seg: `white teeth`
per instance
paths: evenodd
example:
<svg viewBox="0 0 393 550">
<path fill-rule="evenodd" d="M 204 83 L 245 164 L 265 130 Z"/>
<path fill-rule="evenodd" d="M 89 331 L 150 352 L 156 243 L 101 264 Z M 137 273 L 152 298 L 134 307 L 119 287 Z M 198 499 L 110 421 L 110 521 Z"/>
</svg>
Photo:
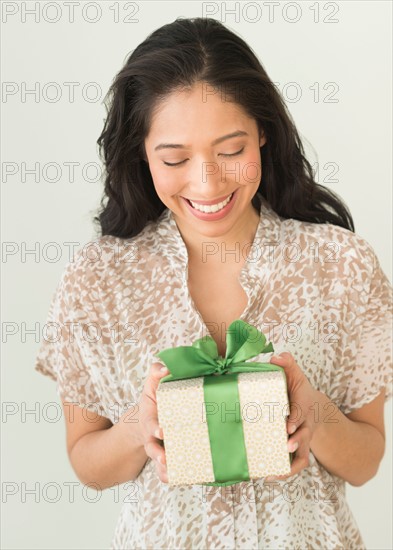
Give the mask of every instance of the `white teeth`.
<svg viewBox="0 0 393 550">
<path fill-rule="evenodd" d="M 225 201 L 218 203 L 214 205 L 203 205 L 195 203 L 191 201 L 190 202 L 193 207 L 198 210 L 205 213 L 213 213 L 217 212 L 225 207 L 230 201 L 233 195 L 233 192 Z"/>
</svg>

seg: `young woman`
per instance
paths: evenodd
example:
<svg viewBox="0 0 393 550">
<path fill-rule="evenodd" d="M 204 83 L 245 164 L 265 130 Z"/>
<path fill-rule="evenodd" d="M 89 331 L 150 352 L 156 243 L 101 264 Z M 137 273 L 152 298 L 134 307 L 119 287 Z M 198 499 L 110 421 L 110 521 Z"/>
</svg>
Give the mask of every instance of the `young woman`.
<svg viewBox="0 0 393 550">
<path fill-rule="evenodd" d="M 98 218 L 100 235 L 76 254 L 65 269 L 51 305 L 49 319 L 59 337 L 43 340 L 35 369 L 56 379 L 67 422 L 67 447 L 72 466 L 82 483 L 98 483 L 102 489 L 130 481 L 130 495 L 121 512 L 111 548 L 180 548 L 184 549 L 263 548 L 365 548 L 345 496 L 345 482 L 359 487 L 375 475 L 385 450 L 383 403 L 392 396 L 391 337 L 392 288 L 370 244 L 355 232 L 352 217 L 340 198 L 314 181 L 299 135 L 279 93 L 249 46 L 221 23 L 209 18 L 179 19 L 156 30 L 132 52 L 111 86 L 106 123 L 98 140 L 106 168 L 105 197 Z M 209 333 L 216 341 L 219 353 L 224 356 L 226 329 L 238 317 L 259 328 L 273 344 L 277 356 L 270 361 L 284 367 L 292 406 L 288 422 L 288 449 L 295 452 L 290 476 L 273 479 L 261 479 L 220 487 L 168 485 L 162 434 L 157 421 L 156 391 L 160 378 L 168 373 L 155 355 L 164 348 L 187 345 Z"/>
</svg>

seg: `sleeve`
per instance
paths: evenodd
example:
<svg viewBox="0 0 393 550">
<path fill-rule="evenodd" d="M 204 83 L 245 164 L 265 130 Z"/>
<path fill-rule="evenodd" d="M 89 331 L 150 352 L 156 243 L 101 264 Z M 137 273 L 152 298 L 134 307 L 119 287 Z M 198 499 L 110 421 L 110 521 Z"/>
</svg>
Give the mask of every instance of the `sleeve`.
<svg viewBox="0 0 393 550">
<path fill-rule="evenodd" d="M 382 269 L 375 253 L 370 244 L 364 241 L 367 246 L 372 268 L 367 270 L 368 275 L 365 280 L 357 279 L 351 287 L 356 290 L 351 295 L 357 315 L 358 324 L 352 339 L 356 344 L 349 368 L 344 395 L 340 408 L 343 413 L 347 414 L 372 401 L 385 388 L 385 404 L 392 396 L 393 365 L 392 354 L 392 286 Z"/>
<path fill-rule="evenodd" d="M 57 384 L 57 394 L 65 401 L 77 404 L 105 416 L 104 410 L 95 387 L 88 359 L 89 353 L 85 352 L 84 347 L 89 345 L 88 339 L 84 338 L 83 324 L 87 319 L 80 302 L 81 294 L 81 275 L 80 270 L 84 268 L 78 261 L 67 264 L 52 298 L 46 322 L 42 331 L 42 337 L 35 363 L 35 370 L 53 379 Z"/>
</svg>

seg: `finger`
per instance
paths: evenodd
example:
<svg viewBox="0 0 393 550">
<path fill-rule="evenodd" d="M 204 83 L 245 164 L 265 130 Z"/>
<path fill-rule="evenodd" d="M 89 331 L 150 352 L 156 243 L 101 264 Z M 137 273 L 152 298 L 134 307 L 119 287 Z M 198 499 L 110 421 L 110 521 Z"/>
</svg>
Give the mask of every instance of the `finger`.
<svg viewBox="0 0 393 550">
<path fill-rule="evenodd" d="M 303 424 L 306 418 L 305 412 L 299 403 L 292 401 L 289 404 L 289 414 L 287 420 L 287 431 L 289 435 L 295 433 L 299 426 Z M 278 355 L 273 355 L 270 360 L 271 363 L 277 364 L 289 370 L 290 369 L 298 366 L 292 354 L 288 352 L 283 352 Z"/>
<path fill-rule="evenodd" d="M 297 449 L 294 451 L 293 460 L 291 464 L 291 471 L 290 476 L 295 475 L 303 469 L 309 466 L 310 441 L 311 439 L 311 431 L 308 425 L 304 423 L 298 429 L 294 435 L 289 439 L 288 444 L 293 449 L 296 443 L 298 445 Z"/>
<path fill-rule="evenodd" d="M 169 371 L 165 364 L 157 362 L 156 362 L 151 365 L 151 366 L 149 375 L 155 380 L 159 380 L 164 376 L 169 373 Z"/>
<path fill-rule="evenodd" d="M 159 462 L 155 462 L 156 471 L 159 478 L 162 482 L 167 483 L 168 483 L 168 477 L 167 470 L 166 466 L 162 465 Z"/>
<path fill-rule="evenodd" d="M 294 357 L 288 352 L 283 352 L 279 355 L 273 355 L 270 360 L 271 363 L 276 364 L 286 369 L 285 375 L 287 379 L 287 383 L 288 389 L 291 385 L 292 391 L 298 384 L 298 380 L 296 383 L 293 379 L 291 384 L 289 379 L 292 379 L 295 373 L 295 368 L 299 369 Z M 289 412 L 287 422 L 287 431 L 289 434 L 294 433 L 297 428 L 305 419 L 305 415 L 301 405 L 292 400 L 289 404 Z M 304 374 L 302 372 L 299 377 L 303 378 Z M 291 375 L 289 375 L 289 371 L 291 371 Z"/>
<path fill-rule="evenodd" d="M 294 401 L 290 401 L 289 405 L 290 409 L 290 413 L 287 419 L 287 433 L 292 434 L 297 430 L 299 426 L 303 424 L 306 416 L 304 411 L 300 404 Z"/>
<path fill-rule="evenodd" d="M 145 383 L 149 390 L 153 389 L 155 390 L 158 386 L 161 379 L 165 376 L 169 374 L 169 369 L 162 363 L 155 362 L 151 365 L 150 370 Z"/>
<path fill-rule="evenodd" d="M 147 433 L 148 437 L 158 440 L 163 440 L 164 438 L 164 434 L 163 429 L 159 424 L 157 415 L 154 414 L 146 419 L 145 422 L 145 433 Z"/>
<path fill-rule="evenodd" d="M 292 468 L 293 470 L 292 466 L 293 462 L 291 464 L 291 469 L 290 473 L 283 475 L 269 476 L 265 478 L 265 481 L 283 480 L 293 475 Z M 298 441 L 294 438 L 290 438 L 287 443 L 287 446 L 288 452 L 294 453 L 297 449 L 299 445 Z"/>
<path fill-rule="evenodd" d="M 292 355 L 288 352 L 283 352 L 278 355 L 272 355 L 270 359 L 270 363 L 278 365 L 284 367 L 289 367 L 293 365 L 294 359 Z M 290 408 L 287 421 L 287 429 L 288 433 L 293 433 L 297 427 L 292 428 L 293 424 L 296 420 L 295 419 L 295 412 L 292 408 L 296 408 L 296 404 L 290 403 Z M 290 428 L 291 426 L 291 432 Z"/>
<path fill-rule="evenodd" d="M 156 403 L 156 392 L 161 379 L 171 373 L 169 370 L 163 363 L 152 363 L 149 373 L 146 379 L 144 384 L 143 391 L 146 395 Z"/>
<path fill-rule="evenodd" d="M 159 459 L 154 461 L 155 467 L 158 475 L 161 481 L 166 482 L 168 482 L 167 465 L 160 462 L 161 458 L 160 456 Z"/>
<path fill-rule="evenodd" d="M 145 419 L 144 424 L 144 430 L 148 437 L 154 438 L 162 440 L 164 439 L 164 435 L 163 428 L 160 426 L 157 414 L 157 408 L 150 410 L 150 415 Z M 150 398 L 149 396 L 146 397 Z M 156 403 L 155 406 L 156 407 Z"/>
<path fill-rule="evenodd" d="M 144 444 L 146 454 L 153 460 L 157 461 L 161 464 L 166 466 L 166 460 L 165 451 L 163 447 L 153 438 Z"/>
<path fill-rule="evenodd" d="M 291 367 L 295 364 L 295 360 L 292 354 L 288 352 L 283 352 L 278 355 L 275 355 L 271 356 L 270 361 L 271 363 L 275 363 L 279 365 Z"/>
<path fill-rule="evenodd" d="M 288 452 L 294 453 L 291 465 L 291 470 L 289 474 L 272 476 L 265 477 L 265 481 L 282 480 L 294 475 L 309 465 L 309 446 L 311 438 L 311 429 L 305 424 L 303 424 L 293 437 L 289 438 L 287 444 Z"/>
</svg>

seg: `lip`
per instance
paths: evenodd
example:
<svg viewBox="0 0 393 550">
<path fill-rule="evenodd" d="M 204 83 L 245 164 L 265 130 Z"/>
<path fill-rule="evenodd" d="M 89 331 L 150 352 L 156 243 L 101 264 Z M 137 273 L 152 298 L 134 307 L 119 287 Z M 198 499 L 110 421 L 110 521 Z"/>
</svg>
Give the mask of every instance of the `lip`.
<svg viewBox="0 0 393 550">
<path fill-rule="evenodd" d="M 192 200 L 194 203 L 202 205 L 214 205 L 224 201 L 232 194 L 230 193 L 220 198 L 214 200 L 206 201 Z M 186 199 L 187 200 L 191 200 L 184 197 L 181 197 Z"/>
<path fill-rule="evenodd" d="M 204 213 L 193 208 L 186 198 L 181 197 L 189 211 L 197 218 L 203 221 L 216 221 L 221 219 L 228 215 L 232 209 L 236 201 L 238 193 L 238 189 L 233 192 L 233 196 L 227 205 L 221 210 L 217 212 L 213 213 Z M 227 198 L 230 194 L 226 196 Z"/>
</svg>

